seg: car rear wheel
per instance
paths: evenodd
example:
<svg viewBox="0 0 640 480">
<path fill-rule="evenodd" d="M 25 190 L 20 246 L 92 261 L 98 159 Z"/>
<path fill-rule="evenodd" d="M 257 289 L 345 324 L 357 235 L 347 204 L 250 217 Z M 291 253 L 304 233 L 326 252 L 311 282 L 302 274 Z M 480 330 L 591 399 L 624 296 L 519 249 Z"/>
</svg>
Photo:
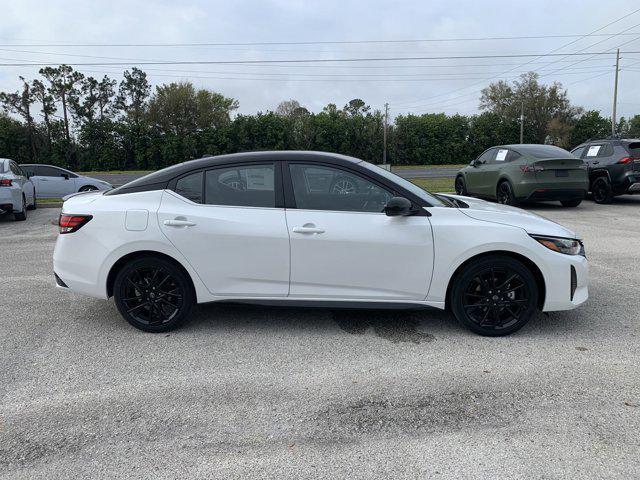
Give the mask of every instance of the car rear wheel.
<svg viewBox="0 0 640 480">
<path fill-rule="evenodd" d="M 465 196 L 467 195 L 467 191 L 465 182 L 463 177 L 461 175 L 457 177 L 456 176 L 455 185 L 455 190 L 458 195 L 462 195 Z"/>
<path fill-rule="evenodd" d="M 595 180 L 592 185 L 591 189 L 594 201 L 599 204 L 606 204 L 611 202 L 613 198 L 613 192 L 608 178 L 604 177 L 600 177 Z"/>
<path fill-rule="evenodd" d="M 575 207 L 579 206 L 582 202 L 582 199 L 574 199 L 570 200 L 564 200 L 560 202 L 563 207 Z"/>
<path fill-rule="evenodd" d="M 454 315 L 461 324 L 478 334 L 488 336 L 498 336 L 507 335 L 520 329 L 530 320 L 536 311 L 539 292 L 534 276 L 524 264 L 510 257 L 495 255 L 472 261 L 455 279 L 451 290 L 450 303 Z"/>
<path fill-rule="evenodd" d="M 512 187 L 509 181 L 503 181 L 498 185 L 497 190 L 496 197 L 498 202 L 505 205 L 509 205 L 514 206 L 518 205 L 518 201 L 516 200 L 514 192 Z"/>
<path fill-rule="evenodd" d="M 22 200 L 22 204 L 21 209 L 19 212 L 14 212 L 14 219 L 17 221 L 25 221 L 27 217 L 27 208 L 26 199 L 23 194 Z"/>
<path fill-rule="evenodd" d="M 133 326 L 141 330 L 155 333 L 169 331 L 180 325 L 189 315 L 195 302 L 195 296 L 191 282 L 187 275 L 173 263 L 165 259 L 152 257 L 144 257 L 132 261 L 124 266 L 117 275 L 114 284 L 114 296 L 117 307 L 123 317 Z"/>
</svg>

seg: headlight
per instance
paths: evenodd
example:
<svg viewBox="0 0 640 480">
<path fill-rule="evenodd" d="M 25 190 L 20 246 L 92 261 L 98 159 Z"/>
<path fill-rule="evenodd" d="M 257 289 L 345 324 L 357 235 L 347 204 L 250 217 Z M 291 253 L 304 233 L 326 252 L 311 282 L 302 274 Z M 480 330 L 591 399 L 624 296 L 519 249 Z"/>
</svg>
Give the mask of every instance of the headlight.
<svg viewBox="0 0 640 480">
<path fill-rule="evenodd" d="M 580 240 L 536 235 L 532 235 L 530 236 L 539 242 L 539 243 L 553 251 L 569 255 L 580 255 L 585 256 L 584 246 Z"/>
</svg>

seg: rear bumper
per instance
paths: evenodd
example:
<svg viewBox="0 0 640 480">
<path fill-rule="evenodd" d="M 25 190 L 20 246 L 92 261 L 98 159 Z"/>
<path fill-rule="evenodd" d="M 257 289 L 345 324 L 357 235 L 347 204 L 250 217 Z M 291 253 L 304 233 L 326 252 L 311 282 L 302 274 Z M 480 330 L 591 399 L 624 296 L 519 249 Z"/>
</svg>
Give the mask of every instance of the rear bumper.
<svg viewBox="0 0 640 480">
<path fill-rule="evenodd" d="M 587 193 L 587 189 L 577 189 L 555 188 L 547 188 L 541 187 L 530 193 L 524 200 L 535 201 L 558 201 L 569 200 L 584 199 Z"/>
<path fill-rule="evenodd" d="M 21 190 L 17 187 L 12 186 L 10 187 L 0 187 L 0 214 L 6 213 L 10 213 L 17 209 L 19 210 L 21 205 Z"/>
</svg>

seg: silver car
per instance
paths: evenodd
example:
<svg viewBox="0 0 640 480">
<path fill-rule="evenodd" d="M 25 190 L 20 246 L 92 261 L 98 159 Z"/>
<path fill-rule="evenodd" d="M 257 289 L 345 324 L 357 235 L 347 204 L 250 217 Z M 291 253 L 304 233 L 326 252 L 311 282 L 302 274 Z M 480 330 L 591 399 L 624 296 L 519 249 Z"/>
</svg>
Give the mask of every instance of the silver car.
<svg viewBox="0 0 640 480">
<path fill-rule="evenodd" d="M 80 175 L 60 167 L 38 164 L 23 164 L 19 166 L 28 174 L 35 186 L 37 198 L 60 198 L 73 193 L 96 190 L 107 190 L 112 189 L 112 185 L 104 181 L 89 177 Z"/>
<path fill-rule="evenodd" d="M 36 196 L 33 182 L 29 179 L 27 173 L 23 171 L 17 163 L 13 160 L 0 158 L 0 214 L 9 213 L 13 213 L 15 220 L 21 221 L 26 220 L 27 210 L 31 210 L 36 208 Z"/>
</svg>

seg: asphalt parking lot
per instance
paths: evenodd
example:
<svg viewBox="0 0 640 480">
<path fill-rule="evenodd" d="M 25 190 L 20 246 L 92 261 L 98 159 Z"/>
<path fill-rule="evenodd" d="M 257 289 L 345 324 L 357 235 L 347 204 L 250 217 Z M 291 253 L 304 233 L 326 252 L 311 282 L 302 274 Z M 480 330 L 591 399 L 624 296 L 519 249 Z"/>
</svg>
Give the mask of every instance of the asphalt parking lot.
<svg viewBox="0 0 640 480">
<path fill-rule="evenodd" d="M 207 305 L 198 307 L 191 322 L 179 331 L 157 335 L 136 331 L 120 318 L 112 301 L 93 300 L 54 289 L 50 261 L 56 236 L 56 208 L 30 212 L 26 223 L 0 218 L 0 478 L 625 478 L 640 478 L 640 197 L 624 197 L 605 207 L 586 200 L 577 210 L 541 205 L 533 210 L 578 231 L 584 238 L 591 269 L 590 301 L 576 311 L 540 315 L 516 335 L 495 339 L 478 337 L 456 325 L 450 314 L 438 312 L 365 312 Z"/>
</svg>

